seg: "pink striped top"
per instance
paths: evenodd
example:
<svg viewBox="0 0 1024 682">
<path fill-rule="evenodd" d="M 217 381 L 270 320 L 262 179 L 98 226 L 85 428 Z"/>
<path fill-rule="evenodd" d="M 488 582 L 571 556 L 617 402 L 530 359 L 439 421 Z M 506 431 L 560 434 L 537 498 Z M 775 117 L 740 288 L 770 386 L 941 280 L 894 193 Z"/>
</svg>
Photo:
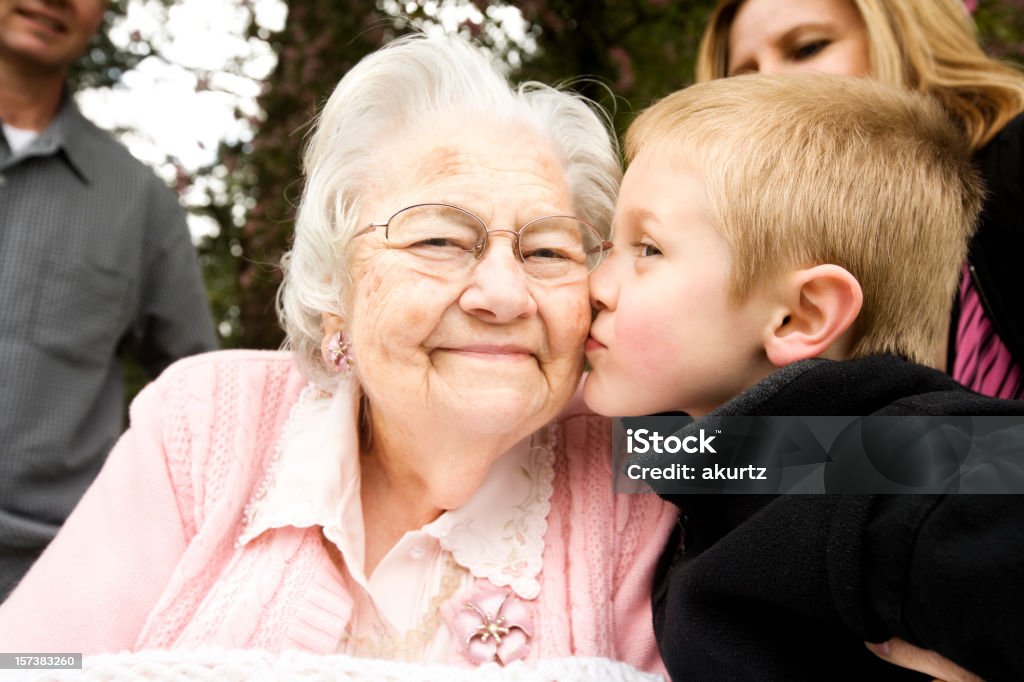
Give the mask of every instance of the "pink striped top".
<svg viewBox="0 0 1024 682">
<path fill-rule="evenodd" d="M 952 372 L 953 378 L 968 388 L 985 395 L 1002 398 L 1019 399 L 1024 395 L 1021 367 L 1015 363 L 1010 352 L 999 337 L 983 307 L 978 290 L 974 284 L 967 264 L 965 263 L 961 282 L 959 298 L 960 311 L 955 342 L 955 356 Z"/>
</svg>

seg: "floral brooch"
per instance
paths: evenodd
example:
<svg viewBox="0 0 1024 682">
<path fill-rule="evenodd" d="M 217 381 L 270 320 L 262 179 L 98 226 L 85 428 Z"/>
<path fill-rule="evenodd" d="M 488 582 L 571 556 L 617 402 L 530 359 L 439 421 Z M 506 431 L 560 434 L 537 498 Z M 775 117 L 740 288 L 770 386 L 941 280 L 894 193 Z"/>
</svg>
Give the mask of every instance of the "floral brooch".
<svg viewBox="0 0 1024 682">
<path fill-rule="evenodd" d="M 487 583 L 488 587 L 478 589 L 467 598 L 458 598 L 447 605 L 445 616 L 447 624 L 464 656 L 477 665 L 495 661 L 503 665 L 527 657 L 533 629 L 533 619 L 530 607 L 506 588 L 498 588 Z"/>
</svg>

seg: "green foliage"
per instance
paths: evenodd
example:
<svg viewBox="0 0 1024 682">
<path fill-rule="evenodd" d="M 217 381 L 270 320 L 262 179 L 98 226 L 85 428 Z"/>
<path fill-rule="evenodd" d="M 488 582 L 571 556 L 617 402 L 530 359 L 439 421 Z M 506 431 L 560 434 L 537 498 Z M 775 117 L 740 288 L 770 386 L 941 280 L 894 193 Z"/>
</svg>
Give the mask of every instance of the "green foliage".
<svg viewBox="0 0 1024 682">
<path fill-rule="evenodd" d="M 229 194 L 255 199 L 242 225 L 221 222 L 222 234 L 241 257 L 236 260 L 238 344 L 246 347 L 275 348 L 283 339 L 274 312 L 274 298 L 281 279 L 278 264 L 293 232 L 294 207 L 300 192 L 300 157 L 304 135 L 320 106 L 346 71 L 365 55 L 391 40 L 399 31 L 394 22 L 369 3 L 352 0 L 311 0 L 291 4 L 286 29 L 272 39 L 279 61 L 258 103 L 266 116 L 251 147 L 224 151 L 223 157 L 231 169 Z"/>
<path fill-rule="evenodd" d="M 667 0 L 625 0 L 601 2 L 582 0 L 534 0 L 518 4 L 524 16 L 531 24 L 540 49 L 514 75 L 546 82 L 575 81 L 575 88 L 613 112 L 616 130 L 621 134 L 637 112 L 659 98 L 692 82 L 696 49 L 705 22 L 714 4 L 714 0 L 692 0 L 688 2 L 671 2 Z"/>
<path fill-rule="evenodd" d="M 110 29 L 119 18 L 124 16 L 129 0 L 110 0 L 101 28 L 94 36 L 85 54 L 70 70 L 69 79 L 72 89 L 108 87 L 117 83 L 125 73 L 135 68 L 141 61 L 155 52 L 154 46 L 150 43 L 134 36 L 128 49 L 122 50 L 114 45 L 110 37 Z M 151 0 L 165 8 L 174 4 L 175 0 Z"/>
<path fill-rule="evenodd" d="M 1024 0 L 980 0 L 973 16 L 978 29 L 980 39 L 990 55 L 1024 65 Z"/>
</svg>

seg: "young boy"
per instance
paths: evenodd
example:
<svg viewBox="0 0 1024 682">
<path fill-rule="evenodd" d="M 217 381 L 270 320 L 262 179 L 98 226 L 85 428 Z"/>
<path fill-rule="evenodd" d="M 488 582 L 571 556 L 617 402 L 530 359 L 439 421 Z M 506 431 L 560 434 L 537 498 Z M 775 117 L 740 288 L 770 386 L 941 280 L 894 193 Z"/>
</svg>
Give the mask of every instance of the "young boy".
<svg viewBox="0 0 1024 682">
<path fill-rule="evenodd" d="M 1024 404 L 976 396 L 933 368 L 943 358 L 950 307 L 982 196 L 962 137 L 934 102 L 863 79 L 749 76 L 712 81 L 675 93 L 644 112 L 625 136 L 628 166 L 617 205 L 613 254 L 591 277 L 592 301 L 597 312 L 586 348 L 591 369 L 583 394 L 590 407 L 609 416 L 684 411 L 691 415 L 1022 415 Z M 662 654 L 673 678 L 681 680 L 836 680 L 921 679 L 916 673 L 887 664 L 863 646 L 898 636 L 991 679 L 1023 679 L 1024 498 L 1008 495 L 664 495 L 681 508 L 681 528 L 665 551 L 655 594 L 655 622 Z"/>
</svg>

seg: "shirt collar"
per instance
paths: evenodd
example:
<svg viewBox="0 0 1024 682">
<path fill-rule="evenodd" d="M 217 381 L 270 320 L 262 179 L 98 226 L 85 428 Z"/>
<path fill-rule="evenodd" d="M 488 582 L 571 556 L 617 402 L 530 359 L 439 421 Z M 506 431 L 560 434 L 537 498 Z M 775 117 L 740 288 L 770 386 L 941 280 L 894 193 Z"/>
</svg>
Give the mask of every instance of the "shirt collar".
<svg viewBox="0 0 1024 682">
<path fill-rule="evenodd" d="M 242 547 L 268 529 L 291 526 L 301 528 L 320 526 L 326 537 L 337 545 L 347 564 L 361 567 L 364 563 L 364 527 L 361 508 L 358 445 L 358 391 L 352 382 L 342 382 L 332 397 L 311 386 L 303 392 L 290 415 L 265 478 L 247 506 L 243 528 L 236 544 Z M 534 599 L 540 592 L 539 580 L 554 472 L 554 431 L 550 426 L 518 443 L 495 461 L 479 488 L 462 507 L 445 512 L 421 529 L 440 543 L 453 559 L 476 577 L 485 578 L 500 587 L 508 586 L 523 599 Z"/>
<path fill-rule="evenodd" d="M 63 93 L 60 107 L 55 117 L 31 144 L 11 161 L 37 156 L 50 156 L 60 153 L 74 172 L 85 183 L 90 183 L 90 177 L 96 170 L 89 161 L 96 155 L 90 152 L 91 127 L 79 110 L 71 93 L 65 88 Z"/>
</svg>

